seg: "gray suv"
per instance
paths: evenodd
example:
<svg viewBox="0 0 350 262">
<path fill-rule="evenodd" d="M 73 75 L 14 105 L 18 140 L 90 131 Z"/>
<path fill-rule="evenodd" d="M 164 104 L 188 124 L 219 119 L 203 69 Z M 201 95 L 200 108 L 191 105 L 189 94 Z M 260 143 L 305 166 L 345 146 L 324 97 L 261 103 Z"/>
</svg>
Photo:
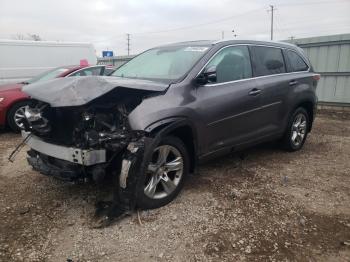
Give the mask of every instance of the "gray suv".
<svg viewBox="0 0 350 262">
<path fill-rule="evenodd" d="M 125 211 L 135 208 L 157 208 L 170 202 L 179 193 L 189 173 L 193 172 L 200 162 L 267 141 L 278 140 L 289 152 L 301 149 L 312 127 L 317 100 L 315 90 L 320 76 L 314 72 L 310 63 L 300 48 L 286 43 L 251 41 L 195 41 L 174 44 L 153 48 L 139 55 L 119 68 L 110 77 L 73 77 L 29 85 L 23 89 L 32 99 L 31 106 L 26 107 L 23 136 L 30 148 L 27 159 L 31 166 L 43 174 L 71 181 L 91 179 L 99 182 L 109 175 L 115 177 L 113 210 Z"/>
</svg>

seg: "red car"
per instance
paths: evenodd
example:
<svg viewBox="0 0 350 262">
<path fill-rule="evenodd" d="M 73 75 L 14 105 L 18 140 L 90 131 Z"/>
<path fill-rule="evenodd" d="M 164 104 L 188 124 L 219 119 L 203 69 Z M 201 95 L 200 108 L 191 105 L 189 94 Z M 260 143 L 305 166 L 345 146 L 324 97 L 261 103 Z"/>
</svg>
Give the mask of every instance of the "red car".
<svg viewBox="0 0 350 262">
<path fill-rule="evenodd" d="M 0 127 L 9 126 L 14 132 L 19 132 L 22 126 L 21 121 L 24 116 L 24 110 L 26 106 L 30 103 L 30 99 L 22 90 L 22 86 L 25 85 L 41 81 L 49 80 L 54 78 L 63 77 L 78 76 L 101 75 L 108 75 L 113 72 L 115 68 L 109 66 L 101 65 L 92 66 L 86 65 L 81 65 L 77 66 L 67 66 L 59 67 L 43 73 L 27 81 L 19 83 L 11 84 L 4 85 L 0 86 Z"/>
</svg>

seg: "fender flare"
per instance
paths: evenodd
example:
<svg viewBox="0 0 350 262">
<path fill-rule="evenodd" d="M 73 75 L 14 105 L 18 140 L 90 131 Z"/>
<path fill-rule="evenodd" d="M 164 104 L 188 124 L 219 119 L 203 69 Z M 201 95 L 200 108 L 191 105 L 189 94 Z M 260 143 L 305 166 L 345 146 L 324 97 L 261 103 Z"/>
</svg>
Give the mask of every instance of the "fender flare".
<svg viewBox="0 0 350 262">
<path fill-rule="evenodd" d="M 294 111 L 301 105 L 305 103 L 309 103 L 312 104 L 312 117 L 310 117 L 310 121 L 309 132 L 313 129 L 312 128 L 316 113 L 317 113 L 317 100 L 311 97 L 308 97 L 301 99 L 294 103 L 290 111 L 290 113 L 289 115 L 293 114 Z"/>
<path fill-rule="evenodd" d="M 161 139 L 172 132 L 178 128 L 185 127 L 190 127 L 193 139 L 193 155 L 190 157 L 192 161 L 191 166 L 191 170 L 194 174 L 197 170 L 198 158 L 198 136 L 194 125 L 188 118 L 184 117 L 172 117 L 165 119 L 155 122 L 145 129 L 151 134 L 152 139 L 152 143 L 151 148 L 155 148 L 159 144 Z"/>
<path fill-rule="evenodd" d="M 170 117 L 172 118 L 168 118 L 160 120 L 152 124 L 145 128 L 145 131 L 151 135 L 153 131 L 154 143 L 159 143 L 160 139 L 171 132 L 180 127 L 188 127 L 191 129 L 196 148 L 197 146 L 197 133 L 195 128 L 193 124 L 188 118 L 184 117 Z"/>
<path fill-rule="evenodd" d="M 162 128 L 159 130 L 161 130 L 166 127 L 173 124 L 174 123 L 182 122 L 183 121 L 187 121 L 189 122 L 186 117 L 183 117 L 180 116 L 176 117 L 170 117 L 159 120 L 149 125 L 145 128 L 145 130 L 147 133 L 151 133 L 158 129 L 158 128 Z M 164 126 L 163 127 L 163 128 L 160 127 Z"/>
</svg>

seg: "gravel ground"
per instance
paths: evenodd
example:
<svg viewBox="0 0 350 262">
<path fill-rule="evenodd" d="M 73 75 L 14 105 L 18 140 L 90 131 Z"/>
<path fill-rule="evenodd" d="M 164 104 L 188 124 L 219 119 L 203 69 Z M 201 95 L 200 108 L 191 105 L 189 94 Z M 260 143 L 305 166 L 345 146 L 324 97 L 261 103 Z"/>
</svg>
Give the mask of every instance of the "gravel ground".
<svg viewBox="0 0 350 262">
<path fill-rule="evenodd" d="M 230 155 L 200 167 L 199 173 L 188 178 L 184 190 L 174 202 L 160 209 L 139 212 L 140 222 L 136 213 L 103 229 L 94 229 L 92 221 L 96 199 L 105 193 L 102 186 L 68 184 L 41 175 L 31 170 L 25 160 L 25 149 L 20 153 L 14 163 L 9 163 L 6 158 L 21 138 L 17 135 L 6 132 L 0 134 L 0 261 L 95 261 L 350 261 L 350 117 L 342 114 L 323 114 L 318 117 L 303 149 L 295 153 L 287 153 L 270 144 L 257 147 L 246 151 L 240 155 Z"/>
</svg>

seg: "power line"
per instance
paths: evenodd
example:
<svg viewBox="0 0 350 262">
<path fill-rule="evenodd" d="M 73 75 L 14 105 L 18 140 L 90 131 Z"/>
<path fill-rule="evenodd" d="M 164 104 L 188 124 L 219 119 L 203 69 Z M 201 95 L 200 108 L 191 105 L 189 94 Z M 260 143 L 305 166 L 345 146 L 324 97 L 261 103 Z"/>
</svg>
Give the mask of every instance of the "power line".
<svg viewBox="0 0 350 262">
<path fill-rule="evenodd" d="M 231 20 L 238 17 L 246 15 L 250 13 L 251 13 L 265 9 L 263 8 L 265 7 L 262 7 L 255 9 L 242 13 L 227 17 L 220 19 L 209 21 L 204 23 L 194 24 L 192 25 L 175 28 L 162 30 L 156 31 L 151 31 L 140 33 L 133 33 L 138 35 L 147 34 L 152 34 L 170 32 L 184 30 L 190 29 L 207 25 L 216 24 L 225 21 Z"/>
<path fill-rule="evenodd" d="M 164 33 L 176 31 L 186 30 L 207 25 L 216 24 L 225 21 L 231 20 L 238 17 L 242 16 L 258 11 L 262 10 L 266 7 L 261 7 L 256 9 L 255 9 L 242 13 L 227 17 L 220 19 L 210 21 L 203 23 L 195 24 L 187 26 L 180 27 L 167 29 L 159 30 L 155 31 L 137 32 L 132 33 L 132 35 L 139 35 Z M 111 37 L 104 39 L 106 40 L 92 41 L 95 43 L 99 42 L 103 42 L 117 38 L 119 38 L 123 36 L 124 35 L 116 35 Z"/>
<path fill-rule="evenodd" d="M 281 32 L 286 34 L 287 35 L 293 35 L 293 33 L 289 30 L 288 26 L 284 26 L 286 25 L 284 24 L 281 16 L 277 17 L 275 15 L 274 24 L 275 28 Z M 276 40 L 276 35 L 275 38 Z"/>
<path fill-rule="evenodd" d="M 298 2 L 282 4 L 280 4 L 278 5 L 283 7 L 286 6 L 286 7 L 291 6 L 307 5 L 311 5 L 328 4 L 341 4 L 348 3 L 348 0 L 344 0 L 340 1 L 339 0 L 335 2 L 334 0 L 329 0 L 331 1 L 324 1 L 308 2 Z"/>
<path fill-rule="evenodd" d="M 255 9 L 242 13 L 231 16 L 216 20 L 209 21 L 204 23 L 195 24 L 187 26 L 180 27 L 160 30 L 155 31 L 137 32 L 131 33 L 134 35 L 158 34 L 163 33 L 177 31 L 192 29 L 192 28 L 215 24 L 226 21 L 258 11 L 264 9 L 264 7 L 260 7 L 260 8 Z M 286 7 L 290 6 L 307 5 L 330 4 L 337 4 L 346 3 L 347 1 L 348 0 L 344 0 L 340 2 L 338 0 L 337 2 L 324 0 L 325 1 L 305 2 L 299 2 L 293 3 L 281 4 L 278 6 Z M 273 12 L 277 10 L 273 5 L 270 5 L 271 17 L 271 38 L 273 41 L 273 16 Z M 116 35 L 103 40 L 93 41 L 94 43 L 103 42 L 118 38 L 120 38 L 124 35 Z"/>
</svg>

